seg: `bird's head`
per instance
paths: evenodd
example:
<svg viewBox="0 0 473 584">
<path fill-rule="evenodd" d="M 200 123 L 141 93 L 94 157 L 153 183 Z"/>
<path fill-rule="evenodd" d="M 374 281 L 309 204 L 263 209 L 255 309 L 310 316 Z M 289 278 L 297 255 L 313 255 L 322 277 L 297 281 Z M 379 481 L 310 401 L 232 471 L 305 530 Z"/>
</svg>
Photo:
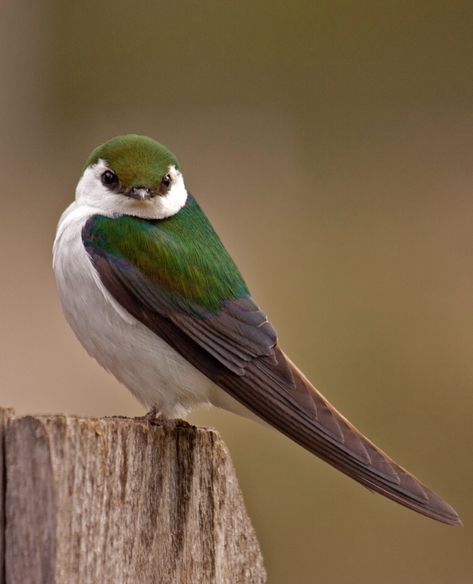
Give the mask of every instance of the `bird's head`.
<svg viewBox="0 0 473 584">
<path fill-rule="evenodd" d="M 166 147 L 149 137 L 130 134 L 116 137 L 94 149 L 87 160 L 84 171 L 76 190 L 76 200 L 78 204 L 97 208 L 101 213 L 109 215 L 131 215 L 152 219 L 161 219 L 174 215 L 185 205 L 187 193 L 177 159 Z"/>
</svg>

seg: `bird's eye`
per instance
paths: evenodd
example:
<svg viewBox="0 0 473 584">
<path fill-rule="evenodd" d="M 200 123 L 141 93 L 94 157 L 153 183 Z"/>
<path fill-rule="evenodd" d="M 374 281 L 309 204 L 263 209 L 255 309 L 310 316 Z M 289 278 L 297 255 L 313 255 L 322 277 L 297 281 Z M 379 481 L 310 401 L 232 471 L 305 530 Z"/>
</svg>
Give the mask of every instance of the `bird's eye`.
<svg viewBox="0 0 473 584">
<path fill-rule="evenodd" d="M 113 171 L 107 170 L 102 174 L 101 178 L 102 182 L 105 186 L 113 186 L 117 184 L 118 180 L 118 177 Z"/>
<path fill-rule="evenodd" d="M 170 174 L 167 174 L 162 178 L 161 185 L 164 189 L 167 189 L 170 185 L 172 180 Z"/>
</svg>

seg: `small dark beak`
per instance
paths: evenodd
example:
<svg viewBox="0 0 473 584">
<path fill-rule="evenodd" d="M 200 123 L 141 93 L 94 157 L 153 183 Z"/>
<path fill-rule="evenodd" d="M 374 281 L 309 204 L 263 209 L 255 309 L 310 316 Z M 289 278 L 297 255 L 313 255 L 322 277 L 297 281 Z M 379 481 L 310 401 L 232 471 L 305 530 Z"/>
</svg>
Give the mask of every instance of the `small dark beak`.
<svg viewBox="0 0 473 584">
<path fill-rule="evenodd" d="M 127 190 L 126 195 L 131 198 L 140 201 L 150 200 L 154 195 L 151 189 L 147 187 L 141 186 L 134 186 L 136 187 L 131 187 Z"/>
</svg>

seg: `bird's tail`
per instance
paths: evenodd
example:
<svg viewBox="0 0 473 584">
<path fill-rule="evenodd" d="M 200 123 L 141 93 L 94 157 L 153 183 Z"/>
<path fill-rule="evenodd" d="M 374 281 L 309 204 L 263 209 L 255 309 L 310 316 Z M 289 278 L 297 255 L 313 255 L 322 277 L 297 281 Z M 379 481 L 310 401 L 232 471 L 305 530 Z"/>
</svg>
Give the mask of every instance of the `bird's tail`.
<svg viewBox="0 0 473 584">
<path fill-rule="evenodd" d="M 339 470 L 365 486 L 415 511 L 444 523 L 456 526 L 462 525 L 460 518 L 452 507 L 378 448 L 345 419 L 315 388 L 279 348 L 275 347 L 276 360 L 256 359 L 248 368 L 244 377 L 232 380 L 231 387 L 226 387 L 238 400 L 271 425 Z"/>
</svg>

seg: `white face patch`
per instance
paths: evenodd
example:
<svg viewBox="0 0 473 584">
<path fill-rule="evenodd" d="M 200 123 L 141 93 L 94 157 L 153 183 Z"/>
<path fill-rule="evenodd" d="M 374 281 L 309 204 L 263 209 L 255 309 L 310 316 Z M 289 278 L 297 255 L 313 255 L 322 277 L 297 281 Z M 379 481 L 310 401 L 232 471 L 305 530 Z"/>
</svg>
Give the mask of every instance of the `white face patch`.
<svg viewBox="0 0 473 584">
<path fill-rule="evenodd" d="M 172 164 L 167 171 L 173 181 L 166 195 L 158 195 L 149 200 L 137 200 L 118 193 L 114 193 L 102 184 L 101 176 L 109 168 L 104 160 L 100 159 L 97 163 L 86 168 L 76 188 L 76 200 L 78 205 L 84 205 L 95 208 L 102 214 L 107 216 L 122 215 L 129 215 L 149 219 L 162 219 L 174 215 L 186 204 L 187 194 L 182 174 Z"/>
</svg>

